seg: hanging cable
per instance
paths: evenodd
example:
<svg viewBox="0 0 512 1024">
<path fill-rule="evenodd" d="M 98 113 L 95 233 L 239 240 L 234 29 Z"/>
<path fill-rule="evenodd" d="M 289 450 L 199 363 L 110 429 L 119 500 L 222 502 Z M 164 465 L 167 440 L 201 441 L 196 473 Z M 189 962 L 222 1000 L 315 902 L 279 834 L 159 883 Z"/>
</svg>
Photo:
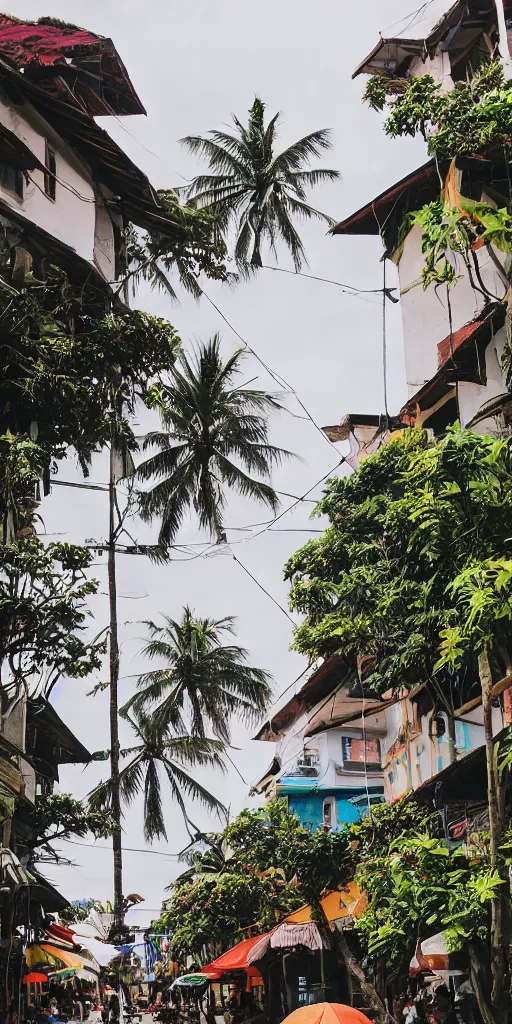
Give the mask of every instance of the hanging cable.
<svg viewBox="0 0 512 1024">
<path fill-rule="evenodd" d="M 281 388 L 283 388 L 292 394 L 310 421 L 323 438 L 335 451 L 339 451 L 330 440 L 316 421 L 299 397 L 297 393 L 285 379 L 271 369 L 234 327 L 227 318 L 204 290 L 201 292 L 207 300 L 221 317 L 233 333 L 238 337 L 245 349 L 251 353 Z"/>
<path fill-rule="evenodd" d="M 284 614 L 294 627 L 298 625 L 298 624 L 289 614 L 286 610 L 254 576 L 231 550 L 231 556 L 233 559 L 265 594 L 280 610 Z"/>
<path fill-rule="evenodd" d="M 382 315 L 382 350 L 383 372 L 384 407 L 386 419 L 386 426 L 389 427 L 388 395 L 387 394 L 387 342 L 386 319 L 386 254 L 384 254 L 383 263 Z"/>
</svg>

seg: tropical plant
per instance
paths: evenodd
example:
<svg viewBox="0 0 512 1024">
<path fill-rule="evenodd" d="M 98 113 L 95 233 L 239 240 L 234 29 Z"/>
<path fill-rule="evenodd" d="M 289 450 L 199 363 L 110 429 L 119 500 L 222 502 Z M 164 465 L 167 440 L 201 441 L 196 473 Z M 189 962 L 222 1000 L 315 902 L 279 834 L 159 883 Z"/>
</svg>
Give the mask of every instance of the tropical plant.
<svg viewBox="0 0 512 1024">
<path fill-rule="evenodd" d="M 73 836 L 85 837 L 89 833 L 98 838 L 111 836 L 115 825 L 112 816 L 106 811 L 97 812 L 89 810 L 86 805 L 69 794 L 52 794 L 37 797 L 35 806 L 31 813 L 31 834 L 25 845 L 30 852 L 30 860 L 37 860 L 40 855 L 37 851 L 43 851 L 59 860 L 51 844 L 57 840 L 65 840 Z"/>
<path fill-rule="evenodd" d="M 506 822 L 505 791 L 497 769 L 492 724 L 493 684 L 511 671 L 512 567 L 509 550 L 512 522 L 511 450 L 508 441 L 479 436 L 455 426 L 440 440 L 430 441 L 422 430 L 407 430 L 364 463 L 355 477 L 331 481 L 317 511 L 327 513 L 332 523 L 321 540 L 310 542 L 289 561 L 285 575 L 292 580 L 291 606 L 307 614 L 306 622 L 297 629 L 295 647 L 311 657 L 341 652 L 355 661 L 360 653 L 375 656 L 375 668 L 367 680 L 378 691 L 416 685 L 419 680 L 432 680 L 449 715 L 470 697 L 481 696 L 486 750 L 490 828 L 490 871 L 506 877 L 500 847 Z M 504 886 L 496 888 L 491 903 L 492 919 L 490 961 L 493 980 L 491 1003 L 496 1013 L 502 1005 L 507 966 L 508 933 Z"/>
<path fill-rule="evenodd" d="M 159 192 L 159 198 L 165 209 L 166 216 L 162 220 L 160 229 L 142 235 L 132 228 L 127 234 L 127 257 L 129 270 L 126 280 L 131 279 L 134 287 L 142 280 L 148 280 L 152 287 L 166 291 L 173 301 L 178 298 L 169 276 L 175 271 L 182 287 L 197 298 L 202 294 L 199 275 L 204 274 L 209 279 L 225 281 L 233 277 L 226 269 L 226 245 L 217 227 L 214 215 L 207 209 L 195 209 L 181 202 L 179 190 L 168 189 Z"/>
<path fill-rule="evenodd" d="M 145 399 L 150 385 L 172 367 L 180 340 L 169 323 L 139 311 L 128 310 L 121 313 L 106 313 L 104 303 L 99 311 L 90 297 L 88 304 L 62 271 L 53 268 L 45 285 L 31 285 L 19 292 L 0 281 L 0 313 L 2 317 L 2 335 L 0 341 L 0 430 L 18 435 L 34 435 L 46 464 L 63 457 L 68 446 L 76 449 L 82 468 L 86 473 L 92 452 L 110 441 L 110 415 L 113 390 L 126 413 L 132 412 L 137 399 Z M 134 449 L 137 442 L 124 416 L 119 429 L 125 443 Z"/>
<path fill-rule="evenodd" d="M 206 737 L 208 727 L 212 727 L 214 735 L 226 743 L 230 743 L 230 718 L 235 715 L 249 723 L 259 719 L 268 705 L 271 695 L 271 678 L 266 671 L 246 665 L 247 651 L 240 646 L 223 644 L 223 638 L 234 634 L 234 619 L 231 615 L 220 620 L 196 619 L 189 607 L 184 607 L 180 622 L 164 615 L 164 625 L 158 625 L 153 622 L 146 623 L 151 635 L 142 652 L 146 657 L 163 661 L 166 666 L 145 673 L 138 678 L 138 692 L 127 706 L 137 711 L 146 710 L 164 729 L 170 726 L 181 733 L 186 729 L 182 712 L 187 711 L 191 734 L 202 738 Z"/>
<path fill-rule="evenodd" d="M 0 681 L 3 716 L 24 696 L 37 693 L 48 697 L 57 680 L 64 674 L 72 678 L 82 678 L 101 665 L 101 655 L 105 649 L 104 639 L 86 640 L 83 635 L 87 613 L 86 600 L 98 591 L 98 582 L 88 578 L 87 571 L 92 561 L 92 553 L 83 547 L 59 543 L 44 545 L 34 537 L 30 536 L 11 544 L 0 544 Z"/>
<path fill-rule="evenodd" d="M 158 929 L 172 930 L 172 954 L 184 959 L 187 955 L 213 956 L 213 943 L 234 944 L 243 929 L 254 926 L 262 930 L 272 927 L 287 914 L 308 902 L 311 895 L 317 905 L 325 887 L 335 887 L 346 880 L 349 831 L 314 833 L 303 827 L 297 815 L 290 811 L 283 800 L 278 799 L 255 811 L 243 810 L 217 838 L 217 846 L 227 851 L 216 871 L 201 871 L 201 854 L 194 857 L 195 875 L 187 873 L 170 886 L 173 891 L 172 898 L 164 903 L 161 918 L 156 924 Z M 210 842 L 203 856 L 211 868 Z"/>
<path fill-rule="evenodd" d="M 137 473 L 140 481 L 157 481 L 140 495 L 140 512 L 146 522 L 161 516 L 159 543 L 165 547 L 172 543 L 188 509 L 195 508 L 200 525 L 219 541 L 225 539 L 223 512 L 226 502 L 226 489 L 233 489 L 266 505 L 274 512 L 278 506 L 277 494 L 267 481 L 272 467 L 291 455 L 268 442 L 268 414 L 282 407 L 269 393 L 235 386 L 233 381 L 240 372 L 242 349 L 236 350 L 224 363 L 220 349 L 220 337 L 216 334 L 191 361 L 181 352 L 171 383 L 153 389 L 153 403 L 159 408 L 163 430 L 147 434 L 143 449 L 154 447 L 160 450 L 138 466 Z"/>
<path fill-rule="evenodd" d="M 187 828 L 192 825 L 186 807 L 186 798 L 198 801 L 210 810 L 225 815 L 225 809 L 220 801 L 190 775 L 189 769 L 194 767 L 225 769 L 222 755 L 224 748 L 222 741 L 188 734 L 174 734 L 168 729 L 163 731 L 154 716 L 140 712 L 133 718 L 125 712 L 124 717 L 129 721 L 137 740 L 135 745 L 120 751 L 121 759 L 128 762 L 121 766 L 119 774 L 119 787 L 121 799 L 128 806 L 140 793 L 144 792 L 144 807 L 143 830 L 144 837 L 149 843 L 157 838 L 167 838 L 162 800 L 160 776 L 163 772 L 173 798 L 182 812 Z M 109 811 L 112 807 L 114 789 L 112 778 L 99 784 L 88 798 L 91 811 Z M 110 758 L 110 751 L 104 751 L 104 759 Z"/>
<path fill-rule="evenodd" d="M 332 224 L 332 218 L 307 204 L 307 188 L 340 178 L 337 170 L 307 169 L 309 161 L 330 146 L 329 131 L 324 129 L 310 133 L 280 153 L 276 153 L 278 113 L 265 125 L 265 104 L 256 97 L 249 113 L 248 125 L 244 126 L 233 114 L 235 134 L 212 130 L 205 136 L 189 136 L 181 140 L 191 152 L 206 160 L 212 173 L 197 175 L 188 191 L 189 204 L 211 211 L 221 232 L 226 233 L 233 224 L 236 235 L 234 255 L 238 265 L 262 266 L 262 244 L 267 241 L 275 255 L 277 241 L 282 240 L 291 254 L 297 271 L 301 268 L 305 256 L 303 244 L 294 224 L 294 218 L 310 219 L 316 218 Z"/>
</svg>

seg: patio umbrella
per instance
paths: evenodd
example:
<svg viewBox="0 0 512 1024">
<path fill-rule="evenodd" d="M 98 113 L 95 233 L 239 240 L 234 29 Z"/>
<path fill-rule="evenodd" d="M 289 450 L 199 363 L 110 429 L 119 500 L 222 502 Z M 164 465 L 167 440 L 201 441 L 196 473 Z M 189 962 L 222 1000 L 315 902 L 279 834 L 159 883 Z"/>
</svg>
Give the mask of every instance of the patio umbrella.
<svg viewBox="0 0 512 1024">
<path fill-rule="evenodd" d="M 206 984 L 209 980 L 207 976 L 203 974 L 198 973 L 196 974 L 185 975 L 176 979 L 170 988 L 179 987 L 197 987 Z"/>
<path fill-rule="evenodd" d="M 336 1003 L 321 1002 L 299 1008 L 286 1017 L 283 1024 L 371 1024 L 368 1017 L 355 1008 L 347 1005 Z"/>
<path fill-rule="evenodd" d="M 25 976 L 23 980 L 25 984 L 48 982 L 48 976 L 42 973 L 36 972 L 31 972 Z"/>
</svg>

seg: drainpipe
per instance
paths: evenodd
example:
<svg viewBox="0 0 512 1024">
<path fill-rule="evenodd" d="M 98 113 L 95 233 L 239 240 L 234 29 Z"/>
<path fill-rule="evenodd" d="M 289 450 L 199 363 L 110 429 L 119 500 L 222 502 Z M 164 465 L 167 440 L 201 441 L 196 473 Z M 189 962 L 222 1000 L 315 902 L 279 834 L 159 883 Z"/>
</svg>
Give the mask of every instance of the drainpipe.
<svg viewBox="0 0 512 1024">
<path fill-rule="evenodd" d="M 499 34 L 501 61 L 503 68 L 505 80 L 508 81 L 512 79 L 512 59 L 509 52 L 508 44 L 504 5 L 504 0 L 496 0 L 496 11 Z"/>
</svg>

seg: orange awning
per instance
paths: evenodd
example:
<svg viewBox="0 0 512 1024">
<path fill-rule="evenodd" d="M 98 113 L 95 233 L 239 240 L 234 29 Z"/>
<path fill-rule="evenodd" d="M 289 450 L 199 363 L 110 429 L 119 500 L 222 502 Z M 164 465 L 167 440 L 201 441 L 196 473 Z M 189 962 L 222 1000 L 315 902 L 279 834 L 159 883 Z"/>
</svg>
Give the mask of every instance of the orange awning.
<svg viewBox="0 0 512 1024">
<path fill-rule="evenodd" d="M 362 893 L 357 884 L 352 881 L 340 891 L 336 891 L 329 894 L 320 901 L 329 922 L 346 918 L 354 919 L 360 917 L 366 906 L 366 895 Z M 308 905 L 300 908 L 285 918 L 283 923 L 306 923 L 311 921 L 311 906 Z"/>
<path fill-rule="evenodd" d="M 245 970 L 252 973 L 255 969 L 250 967 L 247 960 L 248 954 L 255 944 L 261 940 L 262 935 L 258 935 L 251 938 L 243 940 L 235 946 L 201 969 L 203 973 L 216 972 L 224 973 L 229 971 L 238 970 Z"/>
</svg>

